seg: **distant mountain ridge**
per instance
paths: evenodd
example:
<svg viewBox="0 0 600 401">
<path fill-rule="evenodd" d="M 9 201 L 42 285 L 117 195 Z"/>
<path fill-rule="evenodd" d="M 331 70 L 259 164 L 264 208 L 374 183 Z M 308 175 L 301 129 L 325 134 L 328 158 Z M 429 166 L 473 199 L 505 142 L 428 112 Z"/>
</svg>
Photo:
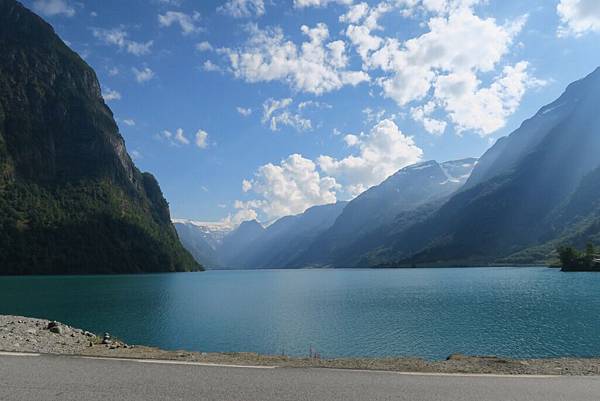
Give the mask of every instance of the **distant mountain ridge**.
<svg viewBox="0 0 600 401">
<path fill-rule="evenodd" d="M 0 0 L 0 144 L 0 274 L 76 274 L 160 272 L 200 270 L 200 266 L 181 245 L 171 221 L 168 205 L 155 178 L 150 173 L 141 173 L 130 158 L 111 111 L 104 102 L 96 75 L 86 62 L 64 44 L 49 24 L 14 0 Z"/>
<path fill-rule="evenodd" d="M 429 212 L 434 206 L 458 190 L 465 183 L 478 159 L 470 158 L 461 160 L 439 163 L 435 161 L 422 162 L 402 169 L 379 185 L 371 188 L 351 201 L 313 207 L 296 216 L 286 216 L 264 229 L 257 221 L 244 223 L 225 237 L 221 246 L 213 247 L 214 255 L 211 250 L 198 251 L 202 246 L 198 245 L 201 239 L 197 238 L 195 246 L 187 237 L 186 229 L 176 224 L 185 246 L 202 262 L 211 266 L 234 268 L 290 268 L 353 265 L 361 260 L 362 250 L 369 250 L 387 236 L 379 237 L 379 231 L 404 218 L 408 224 Z"/>
<path fill-rule="evenodd" d="M 321 234 L 311 247 L 295 261 L 295 265 L 328 266 L 343 266 L 350 267 L 359 263 L 359 253 L 376 246 L 380 243 L 378 238 L 386 235 L 380 231 L 396 222 L 395 231 L 405 223 L 397 221 L 399 217 L 423 213 L 431 207 L 455 192 L 465 183 L 478 159 L 469 158 L 441 163 L 434 161 L 422 162 L 403 168 L 380 184 L 369 189 L 348 204 L 331 228 Z M 414 218 L 408 218 L 409 223 Z"/>
<path fill-rule="evenodd" d="M 551 245 L 574 237 L 565 233 L 575 222 L 580 209 L 592 210 L 597 200 L 590 195 L 593 191 L 583 195 L 589 187 L 584 184 L 600 165 L 600 114 L 597 109 L 600 102 L 600 68 L 585 78 L 570 85 L 559 99 L 542 109 L 509 136 L 498 141 L 480 160 L 464 188 L 443 205 L 433 216 L 388 240 L 384 250 L 379 250 L 378 261 L 392 265 L 510 263 L 544 263 L 552 256 Z M 588 239 L 598 236 L 593 226 L 588 226 Z M 586 221 L 597 220 L 595 216 L 587 216 Z M 573 199 L 578 199 L 576 207 L 571 207 Z M 570 210 L 570 217 L 566 218 L 565 210 Z"/>
<path fill-rule="evenodd" d="M 173 219 L 173 223 L 176 229 L 183 246 L 190 252 L 199 263 L 208 268 L 218 268 L 222 265 L 217 251 L 220 247 L 225 237 L 235 229 L 235 225 L 228 223 L 219 223 L 203 222 L 181 219 Z"/>
</svg>

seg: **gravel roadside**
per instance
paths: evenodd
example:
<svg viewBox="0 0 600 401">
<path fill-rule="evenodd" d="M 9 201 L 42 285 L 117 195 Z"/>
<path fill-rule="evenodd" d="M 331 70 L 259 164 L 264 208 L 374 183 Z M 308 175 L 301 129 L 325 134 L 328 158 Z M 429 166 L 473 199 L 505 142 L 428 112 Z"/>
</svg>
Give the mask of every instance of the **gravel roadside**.
<svg viewBox="0 0 600 401">
<path fill-rule="evenodd" d="M 458 355 L 452 355 L 443 361 L 428 361 L 416 358 L 360 358 L 344 359 L 296 358 L 284 356 L 266 356 L 253 353 L 208 353 L 181 351 L 169 351 L 156 348 L 128 344 L 113 338 L 107 333 L 99 335 L 60 323 L 46 320 L 15 316 L 0 315 L 0 351 L 91 356 L 142 359 L 156 359 L 239 365 L 262 365 L 286 367 L 310 367 L 436 373 L 503 374 L 536 375 L 600 375 L 600 358 L 567 358 L 518 360 L 494 357 L 481 357 Z"/>
</svg>

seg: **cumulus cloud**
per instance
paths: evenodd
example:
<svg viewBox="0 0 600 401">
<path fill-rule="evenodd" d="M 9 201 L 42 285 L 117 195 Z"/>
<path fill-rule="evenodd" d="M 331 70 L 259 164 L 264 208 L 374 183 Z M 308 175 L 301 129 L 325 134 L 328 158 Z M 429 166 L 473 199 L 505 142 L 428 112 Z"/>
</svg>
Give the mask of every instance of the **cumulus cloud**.
<svg viewBox="0 0 600 401">
<path fill-rule="evenodd" d="M 559 36 L 566 36 L 570 35 L 579 36 L 589 32 L 600 32 L 600 3 L 596 0 L 561 0 L 557 7 L 557 11 L 560 18 L 561 24 L 558 31 Z"/>
<path fill-rule="evenodd" d="M 527 71 L 528 62 L 520 62 L 513 66 L 504 67 L 502 74 L 494 80 L 490 86 L 481 88 L 481 83 L 472 72 L 455 73 L 438 77 L 435 86 L 435 96 L 441 103 L 448 113 L 450 119 L 456 126 L 458 132 L 469 130 L 474 130 L 483 135 L 491 134 L 504 126 L 507 118 L 516 111 L 527 88 L 544 84 L 542 82 L 532 78 Z"/>
<path fill-rule="evenodd" d="M 169 143 L 174 146 L 187 146 L 192 143 L 182 128 L 178 128 L 174 133 L 169 130 L 164 130 L 155 137 L 158 139 L 163 140 Z M 201 129 L 199 129 L 194 136 L 194 145 L 200 149 L 204 149 L 208 148 L 209 144 L 208 140 L 209 136 L 207 132 Z"/>
<path fill-rule="evenodd" d="M 73 17 L 76 12 L 74 8 L 65 0 L 36 0 L 33 4 L 33 9 L 38 13 L 46 17 L 50 17 L 58 15 L 62 15 L 68 17 Z"/>
<path fill-rule="evenodd" d="M 349 5 L 353 3 L 353 0 L 294 0 L 294 6 L 298 8 L 311 7 L 324 7 L 330 4 L 334 3 L 346 5 Z"/>
<path fill-rule="evenodd" d="M 402 42 L 396 38 L 379 36 L 378 32 L 381 28 L 378 23 L 380 17 L 396 7 L 391 3 L 383 2 L 370 8 L 365 2 L 354 5 L 339 20 L 349 24 L 345 33 L 361 58 L 365 69 L 373 74 L 379 72 L 376 82 L 381 86 L 384 96 L 392 99 L 401 107 L 417 103 L 411 110 L 412 117 L 423 124 L 428 131 L 437 134 L 444 132 L 447 124 L 441 119 L 430 117 L 433 110 L 439 107 L 456 126 L 458 130 L 473 130 L 482 134 L 489 134 L 504 126 L 506 118 L 516 110 L 525 91 L 535 80 L 527 71 L 528 63 L 519 63 L 507 69 L 485 88 L 480 81 L 480 75 L 496 70 L 526 22 L 526 16 L 502 25 L 492 18 L 481 18 L 475 14 L 473 6 L 481 2 L 477 0 L 399 0 L 396 5 L 404 10 L 404 15 L 411 16 L 418 10 L 430 16 L 426 25 L 427 32 Z M 474 95 L 485 95 L 487 99 L 476 104 L 479 108 L 460 107 L 459 103 L 465 100 L 464 88 L 458 91 L 459 81 L 464 85 L 470 85 L 468 89 Z M 447 89 L 450 81 L 455 81 L 454 90 L 437 89 L 442 86 Z"/>
<path fill-rule="evenodd" d="M 109 88 L 103 88 L 102 92 L 102 96 L 105 102 L 110 102 L 115 100 L 119 100 L 122 98 L 121 94 L 117 91 L 116 90 L 112 90 Z"/>
<path fill-rule="evenodd" d="M 339 89 L 346 85 L 354 86 L 369 80 L 369 76 L 363 71 L 347 71 L 348 59 L 344 42 L 340 40 L 334 41 L 328 41 L 329 31 L 325 24 L 319 23 L 313 29 L 305 25 L 301 27 L 301 31 L 309 39 L 299 46 L 286 38 L 280 28 L 275 28 L 263 30 L 254 25 L 248 27 L 249 37 L 248 42 L 242 47 L 238 49 L 221 49 L 221 53 L 227 57 L 234 76 L 251 83 L 262 82 L 281 81 L 285 82 L 295 90 L 320 95 L 324 93 Z"/>
<path fill-rule="evenodd" d="M 237 226 L 246 221 L 250 221 L 257 220 L 258 216 L 257 212 L 251 207 L 255 206 L 257 205 L 247 204 L 242 202 L 236 201 L 234 205 L 236 209 L 236 213 L 226 219 L 228 222 L 235 226 Z"/>
<path fill-rule="evenodd" d="M 416 107 L 411 108 L 411 117 L 416 121 L 421 123 L 427 132 L 436 135 L 442 135 L 445 131 L 447 126 L 447 122 L 445 121 L 433 118 L 431 115 L 437 107 L 434 101 L 430 101 L 424 105 Z"/>
<path fill-rule="evenodd" d="M 150 68 L 146 67 L 140 70 L 134 67 L 132 70 L 133 73 L 137 82 L 139 83 L 143 83 L 148 81 L 154 78 L 155 74 Z"/>
<path fill-rule="evenodd" d="M 414 142 L 412 138 L 404 135 L 393 121 L 386 119 L 375 125 L 369 133 L 357 135 L 347 134 L 343 139 L 352 154 L 340 159 L 329 156 L 320 156 L 316 162 L 297 154 L 292 154 L 278 164 L 269 163 L 260 167 L 251 179 L 247 179 L 242 182 L 242 190 L 246 193 L 255 195 L 256 199 L 241 203 L 244 209 L 250 209 L 269 220 L 300 213 L 313 206 L 332 203 L 340 199 L 353 198 L 370 187 L 378 184 L 405 166 L 416 163 L 421 159 L 423 152 Z"/>
<path fill-rule="evenodd" d="M 203 63 L 202 68 L 203 70 L 207 72 L 223 72 L 222 68 L 221 67 L 210 60 L 207 60 Z"/>
<path fill-rule="evenodd" d="M 357 135 L 349 135 L 345 137 L 346 144 L 356 150 L 355 154 L 339 159 L 329 156 L 319 156 L 318 161 L 319 168 L 328 176 L 332 177 L 343 186 L 346 193 L 351 197 L 358 195 L 370 187 L 378 184 L 405 166 L 416 163 L 421 159 L 423 152 L 415 143 L 411 137 L 404 135 L 392 120 L 386 119 L 374 126 L 368 134 Z"/>
<path fill-rule="evenodd" d="M 258 210 L 269 220 L 276 219 L 284 216 L 302 213 L 308 208 L 316 205 L 332 203 L 336 202 L 336 191 L 340 188 L 333 177 L 322 177 L 317 170 L 317 165 L 311 160 L 305 158 L 298 154 L 293 154 L 278 164 L 267 164 L 260 167 L 251 180 L 246 180 L 243 185 L 246 191 L 250 191 L 260 198 L 253 201 L 246 209 Z"/>
<path fill-rule="evenodd" d="M 264 0 L 229 0 L 217 9 L 220 12 L 235 18 L 247 18 L 255 16 L 259 17 L 265 14 L 265 5 Z"/>
<path fill-rule="evenodd" d="M 208 133 L 201 129 L 196 132 L 195 137 L 195 144 L 198 148 L 202 149 L 206 149 L 208 146 Z"/>
<path fill-rule="evenodd" d="M 124 118 L 123 123 L 129 126 L 135 126 L 136 124 L 134 120 L 132 119 L 125 119 Z"/>
<path fill-rule="evenodd" d="M 189 15 L 185 13 L 177 11 L 169 11 L 164 14 L 159 14 L 158 18 L 159 26 L 164 27 L 169 27 L 175 24 L 179 26 L 183 35 L 188 35 L 202 31 L 202 28 L 196 25 L 196 23 L 201 17 L 198 12 L 194 12 L 193 14 Z"/>
<path fill-rule="evenodd" d="M 158 136 L 158 137 L 167 141 L 172 145 L 177 146 L 183 145 L 187 145 L 190 143 L 189 139 L 185 135 L 183 129 L 179 128 L 174 133 L 168 130 L 163 130 Z"/>
<path fill-rule="evenodd" d="M 312 122 L 310 119 L 304 118 L 301 114 L 291 111 L 290 108 L 294 100 L 290 98 L 280 99 L 281 100 L 269 99 L 263 103 L 263 111 L 262 124 L 268 124 L 272 131 L 277 131 L 284 125 L 294 128 L 298 131 L 304 131 L 312 129 Z M 303 107 L 299 107 L 300 111 Z"/>
<path fill-rule="evenodd" d="M 107 29 L 95 28 L 91 31 L 95 37 L 108 45 L 112 45 L 116 46 L 120 49 L 127 51 L 127 52 L 136 56 L 141 56 L 150 53 L 153 45 L 153 41 L 143 42 L 137 42 L 128 39 L 128 33 L 121 28 Z"/>
</svg>

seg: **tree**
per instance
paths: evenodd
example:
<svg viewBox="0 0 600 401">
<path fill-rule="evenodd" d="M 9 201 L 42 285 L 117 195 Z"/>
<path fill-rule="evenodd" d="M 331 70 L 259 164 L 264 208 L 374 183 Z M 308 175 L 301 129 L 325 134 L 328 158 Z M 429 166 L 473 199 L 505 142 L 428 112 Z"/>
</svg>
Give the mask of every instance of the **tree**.
<svg viewBox="0 0 600 401">
<path fill-rule="evenodd" d="M 586 265 L 589 266 L 593 266 L 595 257 L 595 249 L 592 243 L 588 243 L 586 247 L 585 260 Z"/>
<path fill-rule="evenodd" d="M 580 256 L 578 251 L 572 247 L 562 246 L 557 249 L 559 255 L 560 261 L 563 268 L 575 268 L 579 265 L 578 261 Z"/>
</svg>

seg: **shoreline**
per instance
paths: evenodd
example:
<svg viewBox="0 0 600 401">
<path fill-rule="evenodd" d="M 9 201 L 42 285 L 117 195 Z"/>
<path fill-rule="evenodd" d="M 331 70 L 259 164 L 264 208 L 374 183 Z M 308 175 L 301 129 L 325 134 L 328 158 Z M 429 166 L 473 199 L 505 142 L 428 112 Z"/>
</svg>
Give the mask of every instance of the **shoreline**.
<svg viewBox="0 0 600 401">
<path fill-rule="evenodd" d="M 139 345 L 130 345 L 108 336 L 93 333 L 57 322 L 20 316 L 0 315 L 0 351 L 5 352 L 32 353 L 113 358 L 161 360 L 215 364 L 269 366 L 284 368 L 326 368 L 383 371 L 415 373 L 520 375 L 553 375 L 600 376 L 600 358 L 559 358 L 537 359 L 514 359 L 489 356 L 468 356 L 455 354 L 442 361 L 428 361 L 420 358 L 402 357 L 378 358 L 350 358 L 324 359 L 317 357 L 306 357 L 270 356 L 253 353 L 211 353 L 183 351 L 170 351 Z"/>
</svg>

